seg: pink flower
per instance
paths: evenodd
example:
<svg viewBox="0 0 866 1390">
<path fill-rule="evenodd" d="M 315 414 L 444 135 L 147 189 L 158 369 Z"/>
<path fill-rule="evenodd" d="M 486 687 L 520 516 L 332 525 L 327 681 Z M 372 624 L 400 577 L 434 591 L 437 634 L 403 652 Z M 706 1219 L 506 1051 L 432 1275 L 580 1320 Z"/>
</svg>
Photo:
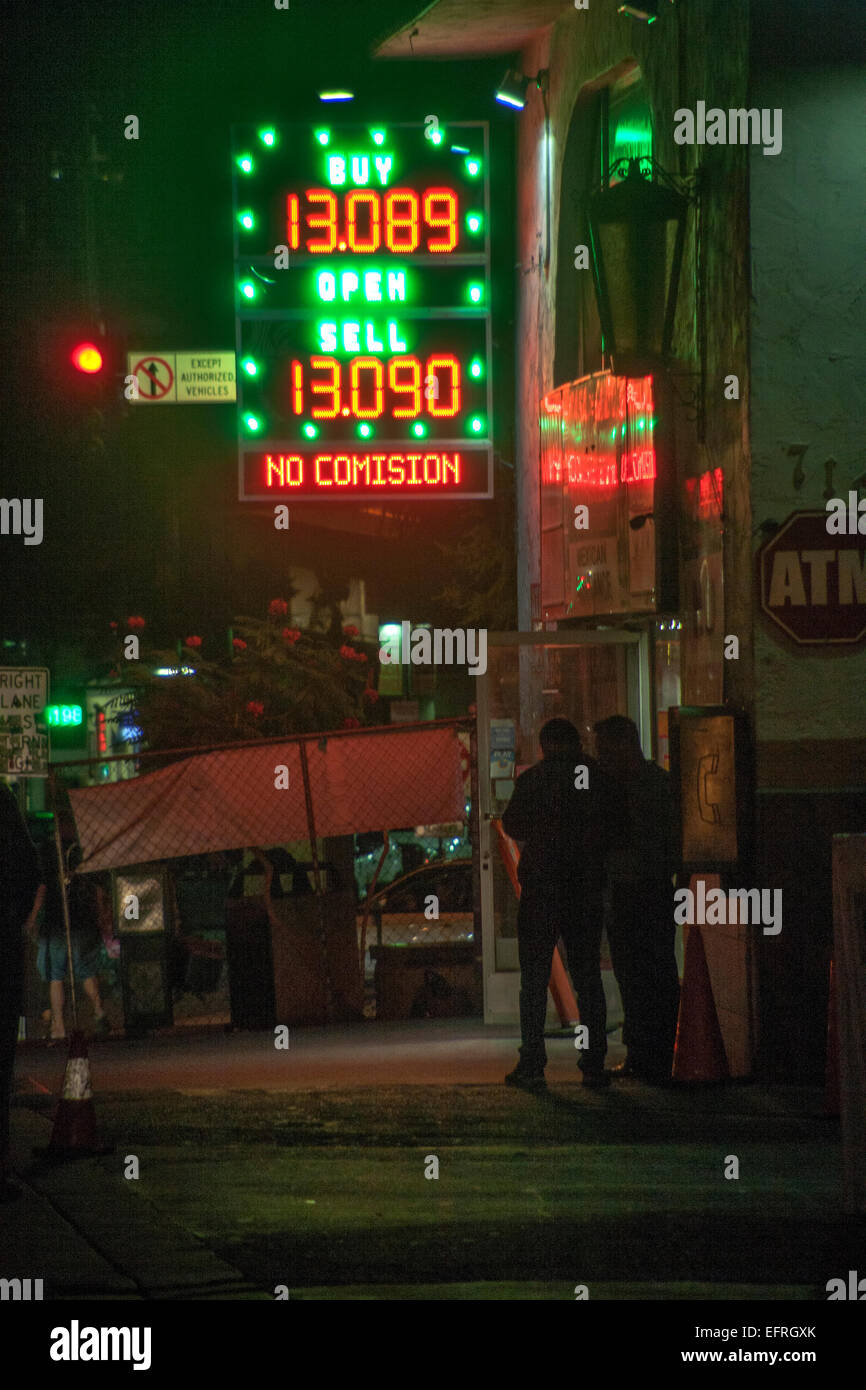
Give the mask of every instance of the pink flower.
<svg viewBox="0 0 866 1390">
<path fill-rule="evenodd" d="M 359 634 L 359 629 L 355 626 L 350 624 L 343 627 L 343 635 L 350 638 L 357 637 Z"/>
<path fill-rule="evenodd" d="M 343 722 L 342 728 L 360 728 L 360 721 L 354 716 L 348 716 Z"/>
<path fill-rule="evenodd" d="M 233 648 L 237 651 L 247 650 L 247 643 L 241 639 L 235 637 L 232 642 Z"/>
<path fill-rule="evenodd" d="M 263 715 L 264 711 L 264 705 L 257 701 L 249 701 L 246 706 L 246 710 L 253 718 L 257 718 Z"/>
<path fill-rule="evenodd" d="M 184 639 L 184 644 L 187 648 L 196 649 L 200 648 L 202 645 L 202 640 L 200 636 L 193 635 Z"/>
<path fill-rule="evenodd" d="M 146 620 L 140 616 L 129 616 L 126 621 L 129 628 L 133 630 L 142 629 L 146 626 Z"/>
<path fill-rule="evenodd" d="M 283 599 L 277 598 L 270 601 L 268 608 L 268 614 L 275 617 L 282 616 L 286 616 L 288 611 L 288 603 Z"/>
</svg>

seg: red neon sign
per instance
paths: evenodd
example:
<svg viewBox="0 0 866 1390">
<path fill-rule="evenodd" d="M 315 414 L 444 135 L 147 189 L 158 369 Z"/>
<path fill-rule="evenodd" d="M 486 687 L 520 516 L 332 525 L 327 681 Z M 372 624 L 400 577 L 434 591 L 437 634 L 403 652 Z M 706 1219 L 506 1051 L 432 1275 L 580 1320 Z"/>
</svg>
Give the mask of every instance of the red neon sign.
<svg viewBox="0 0 866 1390">
<path fill-rule="evenodd" d="M 332 449 L 247 453 L 244 458 L 246 495 L 291 496 L 355 497 L 485 495 L 488 484 L 488 463 L 486 451 L 460 448 L 417 452 L 337 452 Z"/>
</svg>

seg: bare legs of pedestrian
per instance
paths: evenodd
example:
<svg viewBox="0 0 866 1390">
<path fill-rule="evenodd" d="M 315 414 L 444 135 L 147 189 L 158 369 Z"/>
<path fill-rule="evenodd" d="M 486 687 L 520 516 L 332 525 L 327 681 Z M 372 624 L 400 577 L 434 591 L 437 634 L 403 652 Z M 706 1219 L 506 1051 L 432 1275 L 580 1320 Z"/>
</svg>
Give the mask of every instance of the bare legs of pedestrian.
<svg viewBox="0 0 866 1390">
<path fill-rule="evenodd" d="M 51 1038 L 57 1040 L 65 1038 L 64 1014 L 65 996 L 64 981 L 52 981 L 49 986 L 51 1009 Z M 97 1024 L 105 1018 L 97 977 L 91 976 L 83 981 L 84 991 L 92 1005 Z"/>
</svg>

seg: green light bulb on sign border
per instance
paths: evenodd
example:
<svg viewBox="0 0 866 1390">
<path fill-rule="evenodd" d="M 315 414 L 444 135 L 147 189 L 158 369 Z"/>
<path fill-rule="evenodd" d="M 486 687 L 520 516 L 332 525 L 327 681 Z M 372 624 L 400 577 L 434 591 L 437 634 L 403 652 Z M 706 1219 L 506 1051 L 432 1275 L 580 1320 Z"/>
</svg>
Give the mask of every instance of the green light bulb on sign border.
<svg viewBox="0 0 866 1390">
<path fill-rule="evenodd" d="M 255 433 L 259 432 L 262 423 L 258 417 L 252 414 L 249 414 L 244 417 L 244 424 L 248 431 Z"/>
<path fill-rule="evenodd" d="M 330 130 L 323 128 L 315 131 L 315 137 L 321 146 L 327 146 L 330 142 Z"/>
<path fill-rule="evenodd" d="M 484 427 L 483 419 L 479 416 L 475 416 L 470 419 L 469 424 L 469 430 L 471 433 L 478 434 L 482 432 Z"/>
<path fill-rule="evenodd" d="M 241 282 L 240 288 L 240 292 L 243 297 L 248 300 L 254 299 L 256 294 L 256 286 L 250 281 Z"/>
<path fill-rule="evenodd" d="M 468 229 L 471 233 L 476 234 L 482 230 L 482 219 L 480 214 L 474 212 L 467 214 L 466 222 Z"/>
<path fill-rule="evenodd" d="M 366 439 L 371 437 L 373 432 L 371 426 L 366 423 L 360 423 L 357 431 L 359 436 Z"/>
<path fill-rule="evenodd" d="M 244 358 L 241 364 L 243 369 L 249 377 L 253 377 L 257 376 L 259 368 L 254 359 L 250 358 Z"/>
<path fill-rule="evenodd" d="M 264 145 L 270 148 L 276 144 L 276 133 L 273 128 L 263 128 L 258 133 L 260 139 Z"/>
<path fill-rule="evenodd" d="M 377 130 L 371 130 L 370 134 L 373 141 L 377 146 L 381 146 L 384 144 L 386 137 L 386 131 L 379 129 Z"/>
<path fill-rule="evenodd" d="M 478 159 L 470 157 L 465 160 L 465 165 L 466 171 L 469 177 L 478 177 L 481 171 L 481 165 Z"/>
<path fill-rule="evenodd" d="M 427 432 L 426 426 L 420 422 L 415 422 L 412 427 L 412 433 L 417 438 L 423 438 L 426 436 Z"/>
<path fill-rule="evenodd" d="M 249 154 L 242 154 L 237 157 L 236 163 L 241 172 L 248 175 L 254 171 L 254 162 L 252 158 Z"/>
<path fill-rule="evenodd" d="M 305 437 L 312 440 L 318 437 L 318 428 L 313 424 L 308 422 L 303 425 L 303 433 Z"/>
<path fill-rule="evenodd" d="M 483 364 L 479 358 L 475 358 L 470 362 L 469 369 L 469 375 L 476 379 L 482 377 L 483 373 Z"/>
<path fill-rule="evenodd" d="M 238 220 L 241 226 L 246 230 L 253 230 L 255 225 L 255 219 L 253 214 L 250 210 L 246 210 L 238 214 Z"/>
</svg>

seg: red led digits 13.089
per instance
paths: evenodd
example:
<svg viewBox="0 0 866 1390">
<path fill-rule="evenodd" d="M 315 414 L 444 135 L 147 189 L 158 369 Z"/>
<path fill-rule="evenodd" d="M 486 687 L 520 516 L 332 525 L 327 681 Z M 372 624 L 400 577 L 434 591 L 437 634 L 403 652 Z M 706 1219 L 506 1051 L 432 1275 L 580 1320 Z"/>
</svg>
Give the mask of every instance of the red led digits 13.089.
<svg viewBox="0 0 866 1390">
<path fill-rule="evenodd" d="M 420 249 L 432 254 L 453 252 L 458 242 L 458 199 L 455 190 L 435 186 L 420 193 L 407 188 L 384 191 L 358 189 L 339 194 L 325 188 L 309 188 L 302 196 L 291 192 L 286 199 L 286 237 L 289 250 L 302 250 L 308 254 L 323 255 L 346 251 L 357 254 L 373 254 L 383 249 L 395 254 L 411 254 Z"/>
</svg>

